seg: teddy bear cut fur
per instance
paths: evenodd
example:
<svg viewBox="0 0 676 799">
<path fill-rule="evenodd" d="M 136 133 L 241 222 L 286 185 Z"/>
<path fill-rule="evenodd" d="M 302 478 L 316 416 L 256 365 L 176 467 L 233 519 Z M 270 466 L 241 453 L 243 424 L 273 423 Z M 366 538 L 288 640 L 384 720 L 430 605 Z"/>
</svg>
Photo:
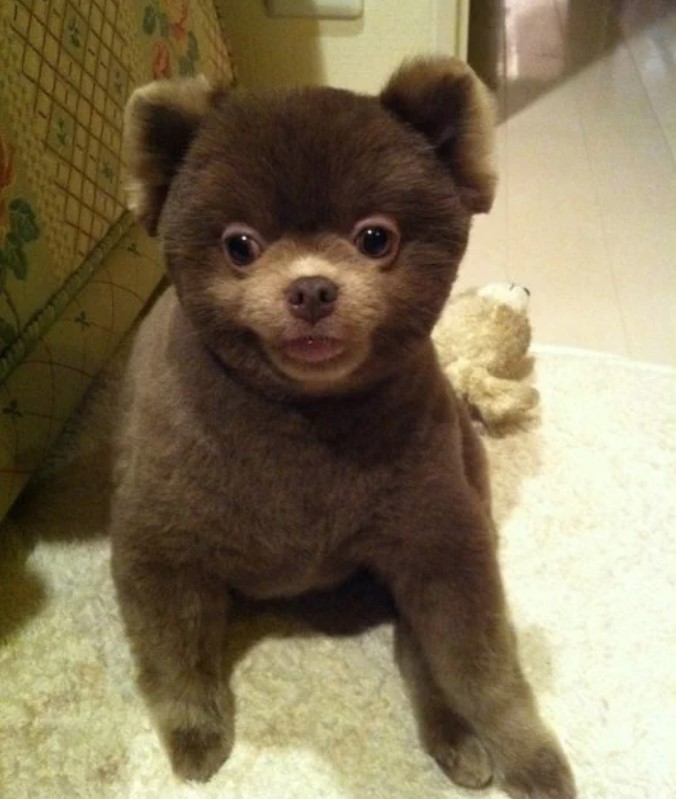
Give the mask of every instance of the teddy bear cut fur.
<svg viewBox="0 0 676 799">
<path fill-rule="evenodd" d="M 117 436 L 116 488 L 111 510 L 112 567 L 120 608 L 138 670 L 138 683 L 177 776 L 204 782 L 215 774 L 231 752 L 234 728 L 224 653 L 230 608 L 243 595 L 255 601 L 332 588 L 363 569 L 385 586 L 394 601 L 425 746 L 456 783 L 480 789 L 494 779 L 512 795 L 532 799 L 575 799 L 574 779 L 557 739 L 543 722 L 519 660 L 498 562 L 485 454 L 464 407 L 444 378 L 431 339 L 467 245 L 472 216 L 490 209 L 494 193 L 491 104 L 485 89 L 467 65 L 442 58 L 405 63 L 376 98 L 320 87 L 265 94 L 211 87 L 200 81 L 152 84 L 134 92 L 126 112 L 125 148 L 130 177 L 130 207 L 149 233 L 158 235 L 171 285 L 157 301 L 138 331 L 125 377 L 123 412 Z"/>
</svg>

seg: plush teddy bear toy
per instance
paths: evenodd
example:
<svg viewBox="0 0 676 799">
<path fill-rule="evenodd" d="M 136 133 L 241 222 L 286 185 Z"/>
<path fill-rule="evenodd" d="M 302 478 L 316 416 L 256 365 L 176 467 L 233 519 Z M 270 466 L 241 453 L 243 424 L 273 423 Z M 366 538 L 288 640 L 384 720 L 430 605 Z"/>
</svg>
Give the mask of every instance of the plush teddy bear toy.
<svg viewBox="0 0 676 799">
<path fill-rule="evenodd" d="M 493 428 L 522 421 L 538 403 L 539 394 L 527 381 L 533 364 L 528 352 L 531 340 L 531 329 L 527 313 L 530 292 L 522 286 L 506 283 L 496 283 L 467 291 L 452 299 L 435 331 L 434 337 L 441 363 L 455 389 L 468 403 L 486 427 Z"/>
</svg>

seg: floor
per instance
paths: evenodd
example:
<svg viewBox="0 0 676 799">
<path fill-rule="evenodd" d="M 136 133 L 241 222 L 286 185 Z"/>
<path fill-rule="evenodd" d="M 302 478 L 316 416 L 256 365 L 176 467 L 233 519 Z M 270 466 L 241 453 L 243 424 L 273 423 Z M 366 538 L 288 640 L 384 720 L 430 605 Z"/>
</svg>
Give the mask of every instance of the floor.
<svg viewBox="0 0 676 799">
<path fill-rule="evenodd" d="M 618 354 L 637 360 L 676 366 L 676 0 L 504 0 L 492 19 L 487 11 L 483 18 L 483 55 L 494 53 L 495 78 L 499 110 L 497 159 L 501 180 L 493 212 L 477 219 L 458 289 L 500 279 L 521 283 L 532 291 L 531 315 L 536 343 L 572 346 Z"/>
</svg>

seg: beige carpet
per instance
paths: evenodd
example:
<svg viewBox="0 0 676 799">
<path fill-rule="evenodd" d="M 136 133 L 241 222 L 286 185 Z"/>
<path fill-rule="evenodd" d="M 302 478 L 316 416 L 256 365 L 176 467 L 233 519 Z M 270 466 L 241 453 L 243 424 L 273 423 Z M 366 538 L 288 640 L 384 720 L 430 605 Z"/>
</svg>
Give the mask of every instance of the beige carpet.
<svg viewBox="0 0 676 799">
<path fill-rule="evenodd" d="M 234 625 L 233 644 L 237 743 L 231 759 L 208 786 L 180 785 L 172 776 L 133 684 L 131 664 L 113 600 L 103 519 L 105 480 L 90 439 L 85 440 L 91 463 L 73 476 L 65 455 L 54 467 L 63 470 L 60 489 L 33 498 L 21 523 L 6 523 L 0 537 L 0 795 L 5 799 L 230 797 L 240 799 L 450 799 L 474 795 L 454 788 L 422 751 L 392 653 L 393 635 L 389 622 L 363 632 L 328 636 L 280 611 Z M 583 799 L 674 799 L 676 790 L 676 374 L 600 356 L 548 351 L 538 354 L 537 382 L 542 394 L 542 423 L 490 441 L 504 570 L 521 640 L 523 660 L 546 713 L 570 752 Z"/>
</svg>

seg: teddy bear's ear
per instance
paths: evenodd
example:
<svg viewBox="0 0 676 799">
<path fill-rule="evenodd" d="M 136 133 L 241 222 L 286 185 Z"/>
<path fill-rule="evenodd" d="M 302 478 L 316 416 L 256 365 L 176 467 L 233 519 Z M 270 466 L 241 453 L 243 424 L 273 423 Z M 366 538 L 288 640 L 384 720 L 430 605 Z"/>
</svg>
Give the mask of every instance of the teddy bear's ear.
<svg viewBox="0 0 676 799">
<path fill-rule="evenodd" d="M 159 80 L 136 89 L 131 96 L 125 110 L 123 149 L 127 172 L 127 204 L 137 220 L 142 223 L 151 236 L 156 234 L 160 215 L 172 180 L 185 156 L 199 126 L 211 104 L 214 91 L 204 76 L 174 81 Z"/>
<path fill-rule="evenodd" d="M 459 59 L 441 57 L 408 61 L 394 74 L 380 95 L 381 104 L 399 119 L 424 135 L 431 143 L 442 161 L 451 172 L 460 189 L 463 202 L 471 213 L 487 212 L 491 207 L 495 193 L 496 177 L 492 163 L 493 147 L 494 112 L 492 97 L 487 89 L 469 66 Z"/>
</svg>

